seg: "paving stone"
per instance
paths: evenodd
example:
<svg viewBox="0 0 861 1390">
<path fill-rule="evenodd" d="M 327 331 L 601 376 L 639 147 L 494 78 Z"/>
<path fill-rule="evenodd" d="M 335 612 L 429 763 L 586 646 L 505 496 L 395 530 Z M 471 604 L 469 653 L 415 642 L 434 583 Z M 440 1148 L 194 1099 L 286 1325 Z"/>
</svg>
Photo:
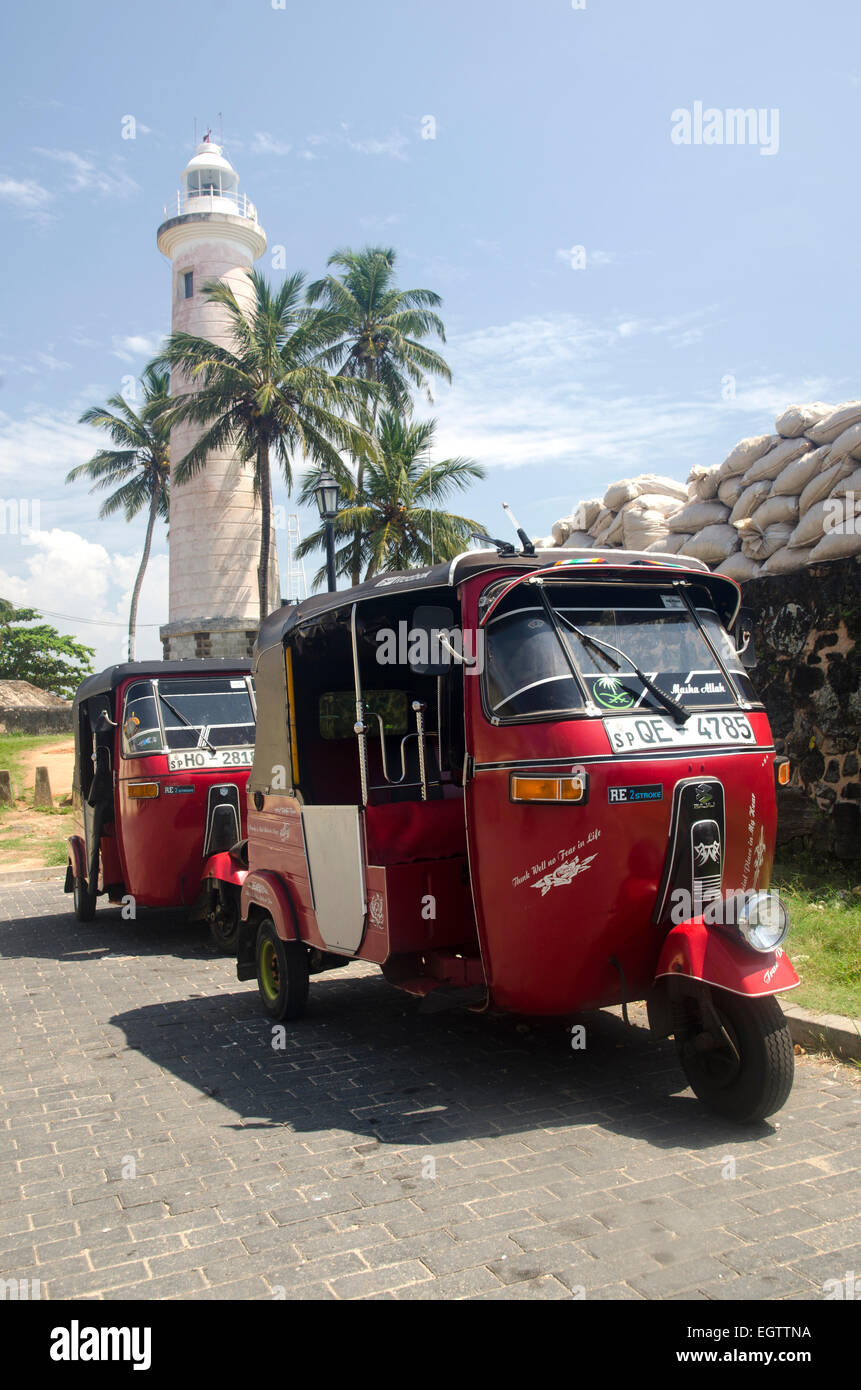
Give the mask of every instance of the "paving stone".
<svg viewBox="0 0 861 1390">
<path fill-rule="evenodd" d="M 579 1300 L 694 1299 L 787 1300 L 823 1297 L 824 1281 L 861 1267 L 858 1088 L 841 1068 L 825 1079 L 817 1062 L 799 1057 L 794 1094 L 775 1125 L 735 1132 L 685 1097 L 671 1044 L 653 1044 L 642 1030 L 625 1033 L 613 1015 L 590 1015 L 590 1047 L 573 1068 L 564 1028 L 455 1014 L 424 1018 L 371 967 L 359 964 L 312 982 L 312 1009 L 277 1055 L 251 986 L 237 984 L 231 960 L 211 952 L 205 931 L 169 913 L 148 913 L 146 924 L 124 924 L 119 951 L 73 920 L 60 882 L 0 890 L 0 1270 L 39 1278 L 50 1299 L 291 1300 Z M 727 1156 L 736 1158 L 738 1178 L 721 1177 Z M 136 1179 L 121 1176 L 129 1155 L 136 1159 Z M 115 931 L 110 914 L 99 912 L 103 933 Z"/>
</svg>

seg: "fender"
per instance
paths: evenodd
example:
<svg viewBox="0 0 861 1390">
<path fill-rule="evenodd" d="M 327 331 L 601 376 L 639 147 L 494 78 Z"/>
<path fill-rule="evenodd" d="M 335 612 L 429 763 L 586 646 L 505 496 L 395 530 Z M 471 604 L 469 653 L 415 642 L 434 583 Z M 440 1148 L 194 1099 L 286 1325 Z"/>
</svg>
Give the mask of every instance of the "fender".
<svg viewBox="0 0 861 1390">
<path fill-rule="evenodd" d="M 285 941 L 301 940 L 295 911 L 287 889 L 277 873 L 263 870 L 250 870 L 247 875 L 241 889 L 240 914 L 242 921 L 247 922 L 252 907 L 259 907 L 272 918 L 278 935 Z"/>
<path fill-rule="evenodd" d="M 86 855 L 83 839 L 79 836 L 72 836 L 68 838 L 70 866 L 67 870 L 66 880 L 64 888 L 64 892 L 73 892 L 74 883 L 69 879 L 82 878 L 85 882 L 87 878 Z"/>
<path fill-rule="evenodd" d="M 705 923 L 701 915 L 682 922 L 671 929 L 664 941 L 654 979 L 691 978 L 742 996 L 761 997 L 796 987 L 800 982 L 788 958 L 780 947 L 767 954 L 753 951 L 740 938 L 736 940 L 729 934 Z"/>
<path fill-rule="evenodd" d="M 239 887 L 244 884 L 249 872 L 248 868 L 229 851 L 222 851 L 209 856 L 204 865 L 202 878 L 221 881 Z"/>
</svg>

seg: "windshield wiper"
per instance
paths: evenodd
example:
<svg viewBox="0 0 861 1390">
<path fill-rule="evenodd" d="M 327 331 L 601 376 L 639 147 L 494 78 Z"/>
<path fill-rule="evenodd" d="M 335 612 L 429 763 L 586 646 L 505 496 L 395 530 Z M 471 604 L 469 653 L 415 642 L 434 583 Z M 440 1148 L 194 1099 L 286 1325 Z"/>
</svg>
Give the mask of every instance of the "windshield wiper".
<svg viewBox="0 0 861 1390">
<path fill-rule="evenodd" d="M 181 723 L 195 731 L 199 728 L 193 725 L 163 694 L 160 690 L 158 694 L 160 700 L 174 715 Z M 206 736 L 201 725 L 198 740 L 198 746 L 201 741 L 214 753 L 218 752 L 212 744 Z"/>
<path fill-rule="evenodd" d="M 642 684 L 667 710 L 679 725 L 687 720 L 687 711 L 671 696 L 662 691 L 637 665 L 629 655 L 620 649 L 590 635 L 579 628 L 560 612 L 554 609 L 555 616 L 584 643 L 600 651 L 604 648 L 616 653 L 629 664 Z M 609 658 L 612 664 L 619 670 L 619 663 Z"/>
</svg>

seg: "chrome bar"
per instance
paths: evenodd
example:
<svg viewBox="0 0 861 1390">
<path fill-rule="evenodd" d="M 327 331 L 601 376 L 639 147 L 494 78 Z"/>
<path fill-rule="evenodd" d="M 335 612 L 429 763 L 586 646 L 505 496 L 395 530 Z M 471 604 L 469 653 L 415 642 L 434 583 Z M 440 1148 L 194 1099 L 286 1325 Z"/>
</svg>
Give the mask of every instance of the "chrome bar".
<svg viewBox="0 0 861 1390">
<path fill-rule="evenodd" d="M 426 766 L 426 757 L 424 715 L 427 707 L 425 703 L 420 701 L 413 701 L 412 708 L 416 715 L 418 740 L 419 767 L 423 802 L 428 800 L 428 786 Z"/>
<path fill-rule="evenodd" d="M 363 807 L 368 805 L 368 772 L 367 729 L 365 718 L 360 677 L 356 626 L 357 604 L 353 603 L 351 614 L 351 636 L 356 704 L 356 721 L 354 725 L 354 731 L 358 738 L 359 764 L 362 800 Z"/>
</svg>

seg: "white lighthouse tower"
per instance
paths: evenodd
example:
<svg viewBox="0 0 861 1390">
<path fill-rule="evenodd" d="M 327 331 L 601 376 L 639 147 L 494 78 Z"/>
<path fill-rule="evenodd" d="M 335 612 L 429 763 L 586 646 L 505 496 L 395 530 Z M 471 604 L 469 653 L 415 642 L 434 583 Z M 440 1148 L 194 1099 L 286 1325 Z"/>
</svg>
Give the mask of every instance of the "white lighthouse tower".
<svg viewBox="0 0 861 1390">
<path fill-rule="evenodd" d="M 260 620 L 257 575 L 260 535 L 260 508 L 253 492 L 253 469 L 229 450 L 214 452 L 198 475 L 180 487 L 172 480 L 169 544 L 169 622 L 160 629 L 165 656 L 170 659 L 200 656 L 242 657 L 249 655 Z M 208 338 L 224 347 L 234 347 L 225 310 L 205 298 L 203 287 L 217 279 L 230 284 L 240 302 L 248 299 L 247 272 L 264 252 L 267 240 L 253 203 L 238 191 L 238 176 L 218 145 L 205 137 L 184 170 L 174 206 L 167 207 L 157 235 L 158 247 L 172 262 L 172 329 Z M 181 424 L 171 431 L 172 472 L 202 431 L 198 425 Z M 273 609 L 281 602 L 274 534 L 271 540 L 269 592 Z M 196 388 L 175 371 L 171 382 L 174 392 Z"/>
</svg>

